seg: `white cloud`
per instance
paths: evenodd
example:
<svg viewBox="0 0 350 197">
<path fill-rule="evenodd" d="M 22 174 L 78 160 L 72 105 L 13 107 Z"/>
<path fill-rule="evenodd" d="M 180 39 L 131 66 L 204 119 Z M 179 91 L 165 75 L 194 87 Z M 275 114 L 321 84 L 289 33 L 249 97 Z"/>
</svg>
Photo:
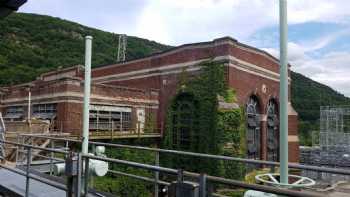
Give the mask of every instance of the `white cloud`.
<svg viewBox="0 0 350 197">
<path fill-rule="evenodd" d="M 293 42 L 289 42 L 288 45 L 288 60 L 292 65 L 296 65 L 299 66 L 303 64 L 305 64 L 303 63 L 309 59 L 309 58 L 305 53 L 305 47 Z M 275 57 L 279 59 L 279 52 L 277 49 L 273 48 L 263 48 L 261 49 L 266 51 Z"/>
<path fill-rule="evenodd" d="M 346 95 L 346 96 L 350 96 L 350 79 L 349 75 L 350 71 L 350 52 L 330 52 L 323 56 L 317 58 L 313 58 L 307 54 L 306 48 L 310 48 L 298 44 L 290 42 L 288 45 L 288 60 L 292 66 L 292 70 L 303 74 L 313 79 L 314 80 L 327 85 L 340 92 Z M 267 48 L 262 50 L 264 50 L 276 57 L 279 58 L 279 51 L 275 49 L 271 48 Z"/>
<path fill-rule="evenodd" d="M 109 31 L 120 33 L 125 33 L 142 37 L 173 45 L 201 41 L 206 41 L 223 36 L 231 36 L 246 42 L 250 35 L 262 28 L 273 25 L 278 23 L 278 0 L 160 0 L 132 0 L 124 1 L 106 0 L 102 1 L 88 0 L 36 0 L 34 1 L 28 1 L 21 9 L 20 11 L 47 14 L 79 22 L 83 24 Z M 350 0 L 288 0 L 289 20 L 290 24 L 309 22 L 317 22 L 350 23 L 349 19 L 350 13 Z"/>
<path fill-rule="evenodd" d="M 289 0 L 289 21 L 292 23 L 318 22 L 346 23 L 350 22 L 348 17 L 349 15 L 350 1 L 346 0 Z"/>
<path fill-rule="evenodd" d="M 170 44 L 180 44 L 192 42 L 205 41 L 228 35 L 240 38 L 247 38 L 253 33 L 266 25 L 271 23 L 273 17 L 267 10 L 273 5 L 273 1 L 265 3 L 261 0 L 253 0 L 249 1 L 243 0 L 182 0 L 173 1 L 167 0 L 162 1 L 156 0 L 151 0 L 141 14 L 137 34 L 139 36 L 143 36 L 146 28 L 146 35 L 148 38 Z M 254 20 L 246 20 L 249 18 L 254 18 Z M 152 31 L 147 29 L 152 27 Z M 150 31 L 155 32 L 150 34 Z"/>
<path fill-rule="evenodd" d="M 137 24 L 137 31 L 134 33 L 139 36 L 148 38 L 170 44 L 181 44 L 185 43 L 211 40 L 215 38 L 228 35 L 236 38 L 245 41 L 255 32 L 265 27 L 278 24 L 278 1 L 274 0 L 177 0 L 175 1 L 171 0 L 150 0 L 144 9 L 140 14 L 140 20 Z M 309 22 L 321 22 L 344 23 L 349 22 L 350 12 L 350 1 L 346 0 L 289 0 L 288 6 L 289 16 L 289 24 L 295 24 Z"/>
<path fill-rule="evenodd" d="M 302 70 L 307 70 L 308 67 L 313 68 L 318 68 L 322 72 L 309 73 L 310 77 L 315 80 L 328 85 L 347 96 L 350 96 L 350 80 L 349 76 L 350 70 L 350 52 L 333 52 L 319 59 L 314 59 L 305 63 Z"/>
</svg>

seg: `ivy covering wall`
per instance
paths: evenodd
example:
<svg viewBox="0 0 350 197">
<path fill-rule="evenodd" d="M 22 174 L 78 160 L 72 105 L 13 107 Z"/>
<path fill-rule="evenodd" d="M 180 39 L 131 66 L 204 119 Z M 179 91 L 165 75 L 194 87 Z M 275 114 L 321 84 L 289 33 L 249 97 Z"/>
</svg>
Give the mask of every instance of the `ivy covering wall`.
<svg viewBox="0 0 350 197">
<path fill-rule="evenodd" d="M 163 148 L 182 150 L 193 152 L 242 157 L 245 157 L 245 122 L 242 108 L 235 108 L 221 109 L 219 105 L 219 101 L 229 105 L 235 103 L 236 99 L 234 90 L 229 88 L 227 84 L 225 75 L 226 69 L 225 65 L 209 61 L 200 65 L 201 69 L 199 74 L 190 78 L 185 71 L 181 75 L 177 93 L 172 99 L 167 112 L 167 117 L 165 134 L 165 138 L 163 142 Z M 240 164 L 233 162 L 226 162 L 210 159 L 201 159 L 192 157 L 161 155 L 161 161 L 164 166 L 176 168 L 181 168 L 185 170 L 197 172 L 204 172 L 208 174 L 219 175 L 223 175 L 229 178 L 241 179 L 244 175 L 244 168 Z"/>
<path fill-rule="evenodd" d="M 200 65 L 202 68 L 199 74 L 191 77 L 185 71 L 181 74 L 176 95 L 171 100 L 167 113 L 167 118 L 165 135 L 162 144 L 162 148 L 169 149 L 183 150 L 193 152 L 240 157 L 245 157 L 246 149 L 245 129 L 246 125 L 245 116 L 242 108 L 236 107 L 232 108 L 228 107 L 221 107 L 219 103 L 224 103 L 229 106 L 235 105 L 236 101 L 235 91 L 227 86 L 226 82 L 224 65 L 211 62 L 207 62 Z M 183 169 L 189 171 L 206 173 L 210 175 L 220 176 L 237 180 L 243 180 L 247 171 L 241 163 L 224 161 L 209 159 L 205 159 L 160 153 L 160 161 L 162 167 L 170 167 L 176 169 Z M 153 184 L 130 178 L 109 173 L 106 177 L 97 177 L 94 181 L 94 185 L 96 189 L 117 195 L 124 196 L 142 196 L 147 197 L 153 195 Z M 155 156 L 153 152 L 143 151 L 136 151 L 125 149 L 106 148 L 106 153 L 108 157 L 121 159 L 154 165 L 155 160 Z M 154 174 L 148 171 L 120 165 L 112 164 L 109 169 L 113 170 L 153 178 Z M 242 191 L 229 189 L 219 186 L 211 185 L 210 188 L 215 189 L 217 193 L 227 194 L 229 196 L 242 196 Z M 157 142 L 144 139 L 119 141 L 117 143 L 147 146 L 154 146 Z M 151 131 L 154 127 L 154 117 L 150 116 L 146 119 L 145 132 Z M 177 178 L 165 174 L 161 174 L 161 179 L 170 182 Z"/>
</svg>

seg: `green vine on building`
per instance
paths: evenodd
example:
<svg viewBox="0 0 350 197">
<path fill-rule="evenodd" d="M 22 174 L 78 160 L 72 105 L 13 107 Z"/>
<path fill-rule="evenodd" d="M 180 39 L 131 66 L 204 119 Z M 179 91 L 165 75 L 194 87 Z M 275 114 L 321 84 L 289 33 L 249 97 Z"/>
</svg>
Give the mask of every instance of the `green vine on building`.
<svg viewBox="0 0 350 197">
<path fill-rule="evenodd" d="M 223 155 L 245 157 L 245 123 L 243 111 L 236 103 L 235 91 L 228 87 L 226 79 L 226 65 L 209 61 L 199 65 L 201 68 L 199 74 L 191 77 L 184 70 L 180 77 L 177 93 L 172 99 L 167 114 L 165 137 L 163 144 L 163 148 L 181 150 L 219 155 Z M 230 177 L 241 178 L 242 176 L 237 177 L 237 174 L 244 176 L 244 173 L 236 173 L 245 169 L 236 163 L 228 164 L 217 160 L 189 157 L 167 156 L 161 156 L 163 165 L 186 170 L 198 172 L 204 172 L 209 174 L 218 175 L 229 174 Z"/>
</svg>

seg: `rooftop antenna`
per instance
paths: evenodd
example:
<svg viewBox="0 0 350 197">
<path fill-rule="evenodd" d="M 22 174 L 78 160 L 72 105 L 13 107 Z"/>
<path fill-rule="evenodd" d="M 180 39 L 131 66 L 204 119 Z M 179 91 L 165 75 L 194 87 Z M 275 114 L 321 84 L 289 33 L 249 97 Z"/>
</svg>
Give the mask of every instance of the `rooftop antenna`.
<svg viewBox="0 0 350 197">
<path fill-rule="evenodd" d="M 127 40 L 127 35 L 125 34 L 120 34 L 119 36 L 118 45 L 117 58 L 117 62 L 124 62 L 126 58 L 126 54 Z"/>
</svg>

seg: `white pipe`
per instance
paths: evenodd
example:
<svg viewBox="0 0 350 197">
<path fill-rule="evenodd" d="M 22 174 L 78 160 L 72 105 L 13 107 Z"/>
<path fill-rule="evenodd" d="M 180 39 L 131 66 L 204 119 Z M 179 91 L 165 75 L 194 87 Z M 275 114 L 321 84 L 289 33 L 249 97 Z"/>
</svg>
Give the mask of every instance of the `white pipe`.
<svg viewBox="0 0 350 197">
<path fill-rule="evenodd" d="M 92 39 L 94 39 L 90 36 L 86 36 L 85 39 L 85 70 L 84 91 L 84 95 L 83 122 L 83 126 L 82 153 L 87 155 L 88 151 L 89 131 L 89 109 L 90 101 L 91 81 L 91 61 L 92 43 Z"/>
</svg>

